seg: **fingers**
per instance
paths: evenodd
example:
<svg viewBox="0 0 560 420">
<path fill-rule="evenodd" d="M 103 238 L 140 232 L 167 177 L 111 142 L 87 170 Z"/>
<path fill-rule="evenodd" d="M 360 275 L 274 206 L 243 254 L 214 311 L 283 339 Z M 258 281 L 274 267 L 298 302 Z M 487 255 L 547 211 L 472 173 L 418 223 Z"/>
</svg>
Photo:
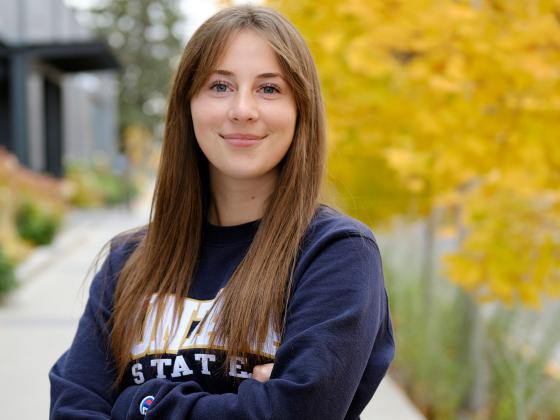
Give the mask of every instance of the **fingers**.
<svg viewBox="0 0 560 420">
<path fill-rule="evenodd" d="M 258 381 L 263 383 L 268 381 L 270 378 L 271 373 L 274 365 L 273 363 L 268 363 L 266 364 L 260 365 L 256 365 L 253 370 L 252 374 L 252 378 Z"/>
</svg>

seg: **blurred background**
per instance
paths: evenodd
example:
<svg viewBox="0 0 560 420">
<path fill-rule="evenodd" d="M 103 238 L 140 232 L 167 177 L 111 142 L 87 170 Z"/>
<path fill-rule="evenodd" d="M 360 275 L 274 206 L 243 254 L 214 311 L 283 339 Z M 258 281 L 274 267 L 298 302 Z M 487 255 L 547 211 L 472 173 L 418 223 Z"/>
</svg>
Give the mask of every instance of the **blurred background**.
<svg viewBox="0 0 560 420">
<path fill-rule="evenodd" d="M 307 40 L 318 66 L 328 114 L 329 132 L 328 180 L 324 199 L 371 226 L 380 242 L 398 352 L 389 374 L 399 398 L 388 392 L 374 402 L 394 401 L 394 405 L 374 418 L 401 419 L 560 419 L 560 96 L 560 0 L 270 0 L 255 3 L 270 5 L 287 15 Z M 173 0 L 0 0 L 0 320 L 2 393 L 12 405 L 14 418 L 44 418 L 48 405 L 48 368 L 70 344 L 87 292 L 82 285 L 89 265 L 103 244 L 118 232 L 147 222 L 171 79 L 185 42 L 203 20 L 231 1 Z M 27 402 L 38 402 L 39 411 Z"/>
</svg>

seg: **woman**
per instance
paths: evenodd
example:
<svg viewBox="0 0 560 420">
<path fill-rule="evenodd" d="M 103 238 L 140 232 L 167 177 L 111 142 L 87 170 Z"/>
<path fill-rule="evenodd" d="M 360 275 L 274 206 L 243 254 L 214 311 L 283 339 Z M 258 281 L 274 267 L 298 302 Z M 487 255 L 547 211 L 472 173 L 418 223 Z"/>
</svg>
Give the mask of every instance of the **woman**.
<svg viewBox="0 0 560 420">
<path fill-rule="evenodd" d="M 207 20 L 193 35 L 183 53 L 170 96 L 161 161 L 149 226 L 112 241 L 110 254 L 92 282 L 88 303 L 72 346 L 51 369 L 51 418 L 112 418 L 273 419 L 356 419 L 370 400 L 393 358 L 394 347 L 379 251 L 371 231 L 365 225 L 317 202 L 324 168 L 325 126 L 322 98 L 314 63 L 302 37 L 286 19 L 268 8 L 247 6 L 225 9 Z"/>
</svg>

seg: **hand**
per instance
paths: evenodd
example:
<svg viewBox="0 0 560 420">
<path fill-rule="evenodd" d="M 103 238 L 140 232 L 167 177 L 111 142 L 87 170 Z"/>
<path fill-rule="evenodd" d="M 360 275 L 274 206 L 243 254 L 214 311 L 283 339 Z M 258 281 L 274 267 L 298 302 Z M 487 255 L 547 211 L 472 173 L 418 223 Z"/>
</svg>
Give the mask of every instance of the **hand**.
<svg viewBox="0 0 560 420">
<path fill-rule="evenodd" d="M 271 373 L 274 365 L 273 363 L 268 363 L 266 364 L 260 365 L 256 365 L 253 370 L 252 374 L 252 378 L 258 381 L 263 383 L 267 382 L 270 378 Z"/>
</svg>

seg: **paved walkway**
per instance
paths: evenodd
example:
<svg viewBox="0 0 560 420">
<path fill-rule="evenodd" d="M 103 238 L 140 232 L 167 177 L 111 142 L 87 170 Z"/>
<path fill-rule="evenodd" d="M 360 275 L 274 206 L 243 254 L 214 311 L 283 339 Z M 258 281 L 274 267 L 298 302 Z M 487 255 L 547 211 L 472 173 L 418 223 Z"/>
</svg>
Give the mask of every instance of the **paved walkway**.
<svg viewBox="0 0 560 420">
<path fill-rule="evenodd" d="M 84 283 L 84 277 L 91 262 L 104 243 L 117 233 L 147 223 L 149 211 L 148 199 L 143 199 L 131 210 L 122 209 L 75 211 L 69 215 L 64 229 L 52 245 L 39 249 L 24 263 L 18 268 L 18 276 L 22 283 L 21 287 L 0 304 L 0 387 L 0 394 L 3 398 L 1 419 L 10 420 L 48 419 L 49 401 L 48 371 L 55 361 L 71 343 L 80 316 L 84 308 L 91 276 Z M 423 420 L 420 415 L 390 378 L 386 378 L 362 416 L 362 420 Z"/>
</svg>

